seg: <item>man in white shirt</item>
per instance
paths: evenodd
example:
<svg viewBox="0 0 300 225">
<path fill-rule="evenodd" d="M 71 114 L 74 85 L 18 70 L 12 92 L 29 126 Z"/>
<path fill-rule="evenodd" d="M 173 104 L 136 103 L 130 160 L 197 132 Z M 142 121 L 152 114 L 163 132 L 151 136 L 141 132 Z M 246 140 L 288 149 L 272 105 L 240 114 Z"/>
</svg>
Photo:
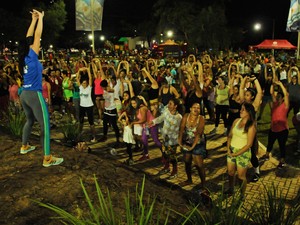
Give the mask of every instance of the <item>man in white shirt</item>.
<svg viewBox="0 0 300 225">
<path fill-rule="evenodd" d="M 107 80 L 103 80 L 100 84 L 104 91 L 103 97 L 105 101 L 104 105 L 103 126 L 103 135 L 100 139 L 99 141 L 104 143 L 107 139 L 108 127 L 109 123 L 113 128 L 115 133 L 116 140 L 116 144 L 115 147 L 119 147 L 120 145 L 120 140 L 119 142 L 120 134 L 119 129 L 117 125 L 117 111 L 115 101 L 119 100 L 119 96 L 118 92 L 116 92 L 114 88 L 110 87 Z"/>
</svg>

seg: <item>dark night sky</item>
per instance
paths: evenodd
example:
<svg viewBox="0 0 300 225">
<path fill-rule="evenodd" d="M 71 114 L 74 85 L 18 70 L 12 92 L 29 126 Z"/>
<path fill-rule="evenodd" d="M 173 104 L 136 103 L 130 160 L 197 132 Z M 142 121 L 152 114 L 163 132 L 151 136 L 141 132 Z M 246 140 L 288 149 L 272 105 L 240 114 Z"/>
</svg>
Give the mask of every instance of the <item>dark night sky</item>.
<svg viewBox="0 0 300 225">
<path fill-rule="evenodd" d="M 277 2 L 273 1 L 259 0 L 250 0 L 246 1 L 234 0 L 228 0 L 226 6 L 226 13 L 228 20 L 228 24 L 231 26 L 236 26 L 241 27 L 250 34 L 255 35 L 253 29 L 253 24 L 256 22 L 260 22 L 263 27 L 260 35 L 264 38 L 272 38 L 273 31 L 275 39 L 289 38 L 292 34 L 285 31 L 290 2 L 287 0 Z M 155 0 L 129 0 L 125 1 L 117 0 L 105 0 L 104 4 L 103 27 L 103 33 L 110 33 L 119 29 L 118 26 L 120 20 L 124 18 L 130 19 L 131 21 L 140 20 L 146 16 L 147 17 L 151 16 L 150 11 Z M 1 5 L 0 7 L 13 9 L 16 11 L 22 6 L 25 0 L 11 0 L 4 3 L 8 6 Z M 72 11 L 75 7 L 75 0 L 65 0 L 68 9 Z M 71 24 L 67 27 L 71 29 L 75 27 L 75 21 L 73 17 L 68 20 Z M 30 0 L 33 2 L 46 1 L 44 0 Z M 75 15 L 71 12 L 67 12 L 71 15 Z M 273 30 L 273 22 L 275 26 Z M 74 4 L 73 7 L 69 4 Z"/>
</svg>

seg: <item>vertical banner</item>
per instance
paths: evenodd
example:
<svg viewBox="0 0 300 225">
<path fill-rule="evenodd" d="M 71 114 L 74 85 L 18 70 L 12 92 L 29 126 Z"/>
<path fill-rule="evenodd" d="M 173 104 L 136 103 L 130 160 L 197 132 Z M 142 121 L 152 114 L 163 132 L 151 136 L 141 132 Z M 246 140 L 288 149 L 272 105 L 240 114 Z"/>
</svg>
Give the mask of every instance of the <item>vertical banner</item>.
<svg viewBox="0 0 300 225">
<path fill-rule="evenodd" d="M 76 0 L 76 26 L 76 30 L 90 31 L 95 30 L 102 30 L 102 20 L 103 12 L 104 0 Z"/>
<path fill-rule="evenodd" d="M 286 31 L 291 32 L 295 31 L 299 31 L 300 29 L 300 9 L 299 11 L 300 4 L 299 2 L 300 0 L 291 0 L 291 2 L 288 17 L 287 22 Z"/>
</svg>

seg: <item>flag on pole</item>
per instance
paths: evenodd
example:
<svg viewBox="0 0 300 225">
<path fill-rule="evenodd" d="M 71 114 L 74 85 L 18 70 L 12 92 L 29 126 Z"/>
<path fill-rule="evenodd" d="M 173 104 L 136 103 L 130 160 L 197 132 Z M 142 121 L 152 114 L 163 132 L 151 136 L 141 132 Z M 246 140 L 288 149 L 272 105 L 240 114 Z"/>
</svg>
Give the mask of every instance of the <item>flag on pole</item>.
<svg viewBox="0 0 300 225">
<path fill-rule="evenodd" d="M 300 0 L 291 0 L 291 2 L 288 17 L 286 29 L 286 31 L 291 32 L 293 32 L 300 31 Z"/>
<path fill-rule="evenodd" d="M 76 30 L 92 31 L 93 30 L 102 30 L 102 22 L 103 10 L 104 0 L 76 0 Z"/>
</svg>

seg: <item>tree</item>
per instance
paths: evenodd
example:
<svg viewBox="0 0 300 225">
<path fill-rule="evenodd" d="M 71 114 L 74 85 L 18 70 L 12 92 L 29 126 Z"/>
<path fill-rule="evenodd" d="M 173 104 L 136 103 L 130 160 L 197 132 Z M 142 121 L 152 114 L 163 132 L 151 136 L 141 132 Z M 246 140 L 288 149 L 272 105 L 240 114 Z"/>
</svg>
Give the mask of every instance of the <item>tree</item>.
<svg viewBox="0 0 300 225">
<path fill-rule="evenodd" d="M 228 31 L 225 12 L 225 7 L 222 0 L 215 4 L 191 0 L 185 1 L 176 0 L 172 1 L 166 0 L 158 0 L 154 6 L 154 15 L 158 17 L 160 29 L 164 30 L 171 26 L 177 29 L 177 32 L 182 33 L 191 48 L 201 48 L 205 49 L 212 48 L 216 49 L 230 47 L 230 35 Z"/>
<path fill-rule="evenodd" d="M 60 1 L 56 1 L 45 10 L 45 16 L 44 21 L 45 27 L 43 31 L 42 42 L 43 47 L 49 46 L 51 44 L 57 43 L 58 38 L 59 38 L 61 33 L 64 29 L 66 22 L 67 13 L 65 9 L 65 4 L 63 0 L 58 0 Z"/>
</svg>

